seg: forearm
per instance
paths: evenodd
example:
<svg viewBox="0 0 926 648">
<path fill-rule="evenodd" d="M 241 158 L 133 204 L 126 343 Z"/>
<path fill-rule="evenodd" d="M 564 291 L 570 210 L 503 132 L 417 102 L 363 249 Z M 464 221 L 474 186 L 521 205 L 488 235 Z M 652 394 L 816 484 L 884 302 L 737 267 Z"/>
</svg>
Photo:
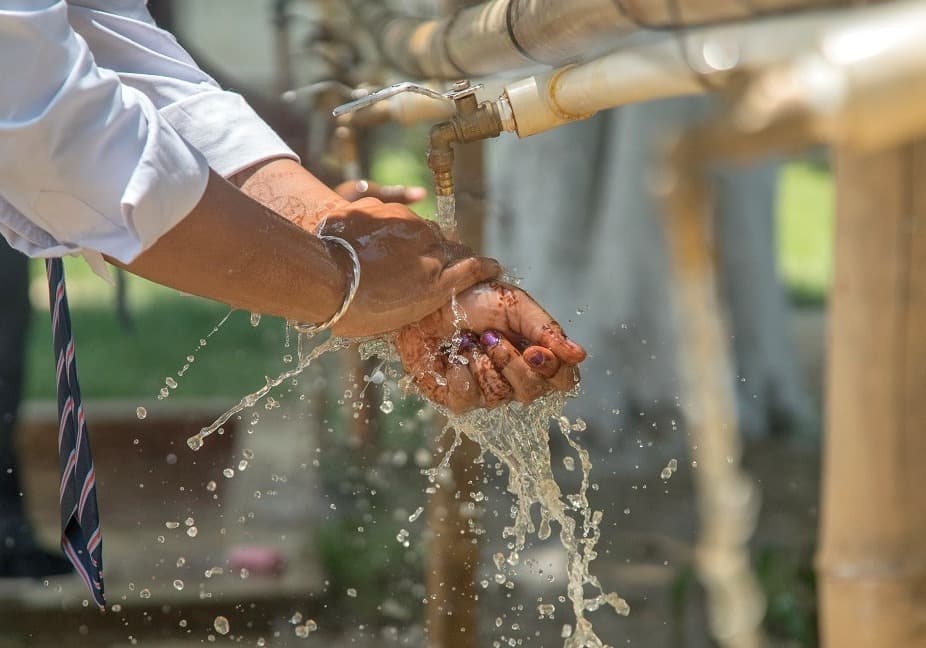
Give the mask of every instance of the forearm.
<svg viewBox="0 0 926 648">
<path fill-rule="evenodd" d="M 349 202 L 319 180 L 297 162 L 289 159 L 275 159 L 255 165 L 229 178 L 231 182 L 237 186 L 246 194 L 306 231 L 315 232 L 319 221 L 329 212 L 338 207 L 344 206 Z"/>
<path fill-rule="evenodd" d="M 131 263 L 123 266 L 132 273 L 185 292 L 221 301 L 235 307 L 310 322 L 324 321 L 341 305 L 347 287 L 350 261 L 340 249 L 330 249 L 314 235 L 297 227 L 244 195 L 216 174 L 212 172 L 204 195 L 192 212 Z"/>
</svg>

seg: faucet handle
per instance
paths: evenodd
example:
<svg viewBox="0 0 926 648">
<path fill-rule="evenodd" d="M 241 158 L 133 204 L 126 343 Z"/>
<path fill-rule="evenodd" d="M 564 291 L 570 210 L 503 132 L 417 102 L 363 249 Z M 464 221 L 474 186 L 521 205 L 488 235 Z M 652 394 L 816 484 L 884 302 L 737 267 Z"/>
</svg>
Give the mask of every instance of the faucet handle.
<svg viewBox="0 0 926 648">
<path fill-rule="evenodd" d="M 370 93 L 353 101 L 338 106 L 332 112 L 333 117 L 339 117 L 371 106 L 376 103 L 404 93 L 413 93 L 422 95 L 436 100 L 456 102 L 468 96 L 474 95 L 477 89 L 483 87 L 479 85 L 471 85 L 467 82 L 456 82 L 449 91 L 442 93 L 428 87 L 411 82 L 400 82 Z"/>
<path fill-rule="evenodd" d="M 368 107 L 374 104 L 400 94 L 407 93 L 415 93 L 439 100 L 450 100 L 446 96 L 430 88 L 410 82 L 400 82 L 370 93 L 353 101 L 337 106 L 332 112 L 333 117 L 339 117 Z"/>
</svg>

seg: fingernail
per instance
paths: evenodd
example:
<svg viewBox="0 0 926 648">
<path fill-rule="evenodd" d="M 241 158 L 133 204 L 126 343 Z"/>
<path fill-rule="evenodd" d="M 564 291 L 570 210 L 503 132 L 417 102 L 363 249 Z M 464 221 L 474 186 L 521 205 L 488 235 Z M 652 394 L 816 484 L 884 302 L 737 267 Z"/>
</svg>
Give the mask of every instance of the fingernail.
<svg viewBox="0 0 926 648">
<path fill-rule="evenodd" d="M 460 346 L 460 350 L 466 352 L 470 351 L 475 348 L 478 341 L 478 339 L 472 332 L 466 332 L 461 335 Z"/>
<path fill-rule="evenodd" d="M 499 336 L 496 332 L 492 331 L 485 331 L 482 335 L 480 339 L 482 345 L 488 348 L 492 348 L 498 344 L 500 340 Z"/>
<path fill-rule="evenodd" d="M 540 351 L 536 351 L 530 355 L 527 359 L 530 364 L 536 367 L 543 365 L 545 358 L 544 354 Z"/>
<path fill-rule="evenodd" d="M 413 186 L 408 188 L 406 194 L 407 198 L 413 201 L 419 201 L 424 199 L 427 195 L 427 190 L 423 187 Z"/>
</svg>

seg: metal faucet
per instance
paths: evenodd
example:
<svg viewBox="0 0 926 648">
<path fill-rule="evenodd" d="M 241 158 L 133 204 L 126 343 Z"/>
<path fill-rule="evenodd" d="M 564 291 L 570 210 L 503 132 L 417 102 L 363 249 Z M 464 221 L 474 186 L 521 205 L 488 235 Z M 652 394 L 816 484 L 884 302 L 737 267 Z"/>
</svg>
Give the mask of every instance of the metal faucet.
<svg viewBox="0 0 926 648">
<path fill-rule="evenodd" d="M 332 114 L 336 117 L 371 107 L 375 103 L 406 92 L 421 94 L 436 100 L 453 102 L 456 113 L 447 120 L 434 125 L 430 130 L 427 163 L 434 177 L 435 195 L 440 196 L 450 196 L 454 194 L 453 165 L 454 156 L 453 144 L 472 142 L 498 136 L 504 129 L 504 123 L 496 101 L 479 102 L 475 93 L 481 86 L 472 84 L 465 79 L 454 83 L 449 91 L 443 93 L 409 82 L 399 83 L 369 94 L 357 100 L 335 108 Z"/>
</svg>

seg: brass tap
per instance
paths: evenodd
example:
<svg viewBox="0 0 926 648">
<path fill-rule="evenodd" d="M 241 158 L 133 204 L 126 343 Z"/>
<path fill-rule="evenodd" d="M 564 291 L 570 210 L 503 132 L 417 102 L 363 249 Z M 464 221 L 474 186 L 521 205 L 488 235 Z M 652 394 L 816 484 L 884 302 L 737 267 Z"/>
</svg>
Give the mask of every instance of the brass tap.
<svg viewBox="0 0 926 648">
<path fill-rule="evenodd" d="M 456 114 L 448 120 L 435 125 L 430 129 L 427 163 L 434 177 L 435 194 L 439 196 L 451 196 L 454 192 L 453 169 L 453 143 L 467 143 L 498 136 L 503 130 L 502 121 L 494 102 L 479 103 L 476 97 L 476 88 L 466 80 L 456 82 L 446 96 L 455 102 Z"/>
<path fill-rule="evenodd" d="M 333 116 L 341 120 L 355 112 L 358 118 L 366 114 L 373 114 L 372 108 L 377 103 L 403 93 L 411 92 L 442 101 L 453 101 L 456 113 L 446 121 L 437 124 L 430 130 L 427 163 L 434 176 L 435 192 L 437 196 L 450 196 L 454 193 L 453 170 L 453 144 L 458 143 L 467 143 L 498 136 L 505 128 L 496 102 L 490 101 L 479 103 L 475 93 L 480 86 L 474 86 L 467 80 L 455 82 L 450 91 L 443 94 L 429 88 L 408 82 L 399 83 L 374 92 L 367 93 L 346 104 L 339 106 L 333 110 Z"/>
</svg>

